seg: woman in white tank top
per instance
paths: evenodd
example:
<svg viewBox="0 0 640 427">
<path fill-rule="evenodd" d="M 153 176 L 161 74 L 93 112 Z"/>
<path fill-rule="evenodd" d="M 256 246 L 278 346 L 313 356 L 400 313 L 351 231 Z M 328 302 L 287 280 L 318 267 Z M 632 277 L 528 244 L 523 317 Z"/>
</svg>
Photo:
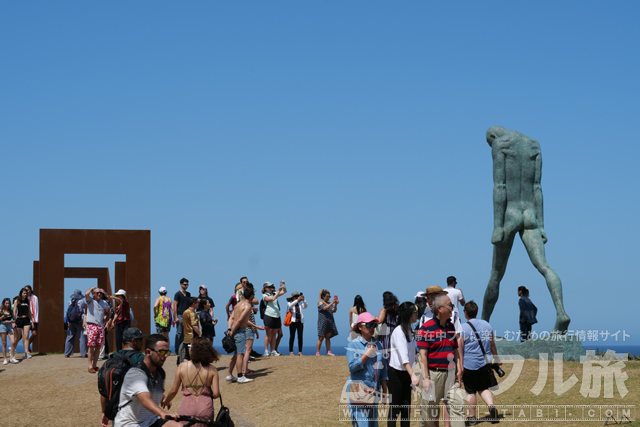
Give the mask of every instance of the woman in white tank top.
<svg viewBox="0 0 640 427">
<path fill-rule="evenodd" d="M 362 297 L 359 295 L 355 295 L 353 307 L 349 311 L 349 319 L 350 329 L 357 321 L 357 317 L 362 313 L 367 311 L 366 306 L 363 301 Z"/>
</svg>

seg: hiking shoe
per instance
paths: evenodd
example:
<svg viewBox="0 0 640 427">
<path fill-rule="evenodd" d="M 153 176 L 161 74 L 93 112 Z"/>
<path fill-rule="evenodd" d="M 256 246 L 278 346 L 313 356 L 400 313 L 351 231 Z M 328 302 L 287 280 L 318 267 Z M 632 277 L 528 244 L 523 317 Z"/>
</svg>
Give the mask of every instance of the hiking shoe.
<svg viewBox="0 0 640 427">
<path fill-rule="evenodd" d="M 270 356 L 270 354 L 268 350 L 265 350 L 264 354 L 262 355 L 265 356 Z"/>
<path fill-rule="evenodd" d="M 254 381 L 254 379 L 250 379 L 245 376 L 238 378 L 237 382 L 240 383 L 246 383 Z"/>
<path fill-rule="evenodd" d="M 270 355 L 271 356 L 281 356 L 281 354 L 276 351 L 272 351 Z"/>
<path fill-rule="evenodd" d="M 490 418 L 490 420 L 492 424 L 496 424 L 499 423 L 498 412 L 496 407 L 494 406 L 489 406 Z"/>
<path fill-rule="evenodd" d="M 327 351 L 327 356 L 335 356 L 335 354 L 333 354 L 333 353 L 329 351 L 328 353 Z"/>
<path fill-rule="evenodd" d="M 226 381 L 231 382 L 236 382 L 237 380 L 237 378 L 232 375 L 228 375 L 230 376 L 226 376 Z"/>
<path fill-rule="evenodd" d="M 10 358 L 10 363 L 17 364 L 19 363 L 19 361 L 15 359 L 15 357 L 11 359 Z"/>
<path fill-rule="evenodd" d="M 476 416 L 469 416 L 465 422 L 465 425 L 468 426 L 474 426 L 478 424 L 478 420 L 474 417 Z"/>
</svg>

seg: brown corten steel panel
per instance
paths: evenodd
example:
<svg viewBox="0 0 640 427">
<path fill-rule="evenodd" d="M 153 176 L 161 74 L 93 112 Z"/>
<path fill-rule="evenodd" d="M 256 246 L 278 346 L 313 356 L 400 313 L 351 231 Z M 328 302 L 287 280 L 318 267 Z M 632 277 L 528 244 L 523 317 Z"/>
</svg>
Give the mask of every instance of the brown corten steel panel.
<svg viewBox="0 0 640 427">
<path fill-rule="evenodd" d="M 39 352 L 63 352 L 65 335 L 60 321 L 64 316 L 65 297 L 64 292 L 64 254 L 122 254 L 126 255 L 125 284 L 128 296 L 136 302 L 132 306 L 139 328 L 147 334 L 150 329 L 150 230 L 103 230 L 69 229 L 40 229 L 39 279 L 38 288 L 40 303 L 40 320 L 38 338 Z"/>
<path fill-rule="evenodd" d="M 104 289 L 108 296 L 112 294 L 111 279 L 110 281 L 109 269 L 105 267 L 64 267 L 64 278 L 78 278 L 97 279 L 97 287 Z M 115 351 L 115 333 L 107 333 L 107 337 L 110 351 Z M 79 345 L 75 343 L 74 348 L 74 352 L 79 352 Z"/>
<path fill-rule="evenodd" d="M 33 291 L 36 296 L 39 296 L 39 261 L 34 261 L 33 266 L 33 281 L 32 285 Z M 38 339 L 36 339 L 31 345 L 32 352 L 37 353 L 39 352 Z"/>
</svg>

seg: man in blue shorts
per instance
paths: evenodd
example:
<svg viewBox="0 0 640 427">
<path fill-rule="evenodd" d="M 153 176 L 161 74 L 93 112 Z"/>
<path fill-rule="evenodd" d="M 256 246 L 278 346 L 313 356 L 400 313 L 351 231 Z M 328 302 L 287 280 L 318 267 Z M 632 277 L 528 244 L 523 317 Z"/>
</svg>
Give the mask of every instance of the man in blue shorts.
<svg viewBox="0 0 640 427">
<path fill-rule="evenodd" d="M 253 381 L 253 379 L 245 378 L 243 370 L 243 359 L 246 348 L 246 329 L 252 307 L 250 302 L 253 298 L 254 294 L 253 288 L 246 288 L 244 292 L 242 299 L 236 306 L 233 311 L 230 319 L 231 327 L 226 333 L 233 337 L 236 345 L 236 350 L 233 355 L 231 366 L 234 361 L 238 375 L 237 383 L 247 383 Z M 227 381 L 235 381 L 231 371 L 227 377 Z"/>
</svg>

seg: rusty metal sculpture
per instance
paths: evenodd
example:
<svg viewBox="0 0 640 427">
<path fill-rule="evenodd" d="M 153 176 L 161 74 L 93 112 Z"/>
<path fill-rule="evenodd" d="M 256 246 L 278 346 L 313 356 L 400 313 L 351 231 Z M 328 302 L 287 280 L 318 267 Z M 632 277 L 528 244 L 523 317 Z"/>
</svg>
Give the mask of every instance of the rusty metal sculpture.
<svg viewBox="0 0 640 427">
<path fill-rule="evenodd" d="M 64 309 L 67 297 L 64 293 L 64 277 L 82 277 L 77 274 L 91 275 L 86 278 L 97 278 L 99 283 L 105 272 L 98 272 L 102 268 L 64 268 L 64 254 L 125 254 L 126 262 L 115 262 L 115 287 L 126 289 L 130 305 L 137 321 L 137 327 L 148 334 L 150 330 L 150 230 L 96 230 L 74 229 L 40 229 L 40 260 L 34 262 L 34 277 L 33 281 L 34 293 L 39 296 L 40 307 L 38 331 L 36 343 L 38 352 L 64 352 L 65 333 L 63 325 Z M 109 286 L 104 290 L 111 293 L 107 270 L 106 274 Z"/>
</svg>

